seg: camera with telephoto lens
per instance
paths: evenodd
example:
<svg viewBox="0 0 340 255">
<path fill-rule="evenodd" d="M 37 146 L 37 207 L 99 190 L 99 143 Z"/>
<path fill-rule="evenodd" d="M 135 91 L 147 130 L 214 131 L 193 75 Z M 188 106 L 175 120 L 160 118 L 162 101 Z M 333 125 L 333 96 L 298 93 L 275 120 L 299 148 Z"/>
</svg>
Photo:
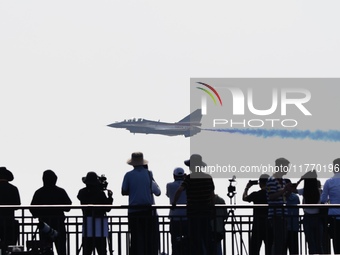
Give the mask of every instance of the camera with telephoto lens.
<svg viewBox="0 0 340 255">
<path fill-rule="evenodd" d="M 99 185 L 102 190 L 106 190 L 108 185 L 107 179 L 103 173 L 102 175 L 98 177 L 99 183 Z"/>
<path fill-rule="evenodd" d="M 40 231 L 40 232 L 45 234 L 51 238 L 53 240 L 58 236 L 58 232 L 52 228 L 47 224 L 44 222 L 39 222 L 38 227 Z"/>
<path fill-rule="evenodd" d="M 249 180 L 249 184 L 252 185 L 257 185 L 259 183 L 258 180 Z"/>
</svg>

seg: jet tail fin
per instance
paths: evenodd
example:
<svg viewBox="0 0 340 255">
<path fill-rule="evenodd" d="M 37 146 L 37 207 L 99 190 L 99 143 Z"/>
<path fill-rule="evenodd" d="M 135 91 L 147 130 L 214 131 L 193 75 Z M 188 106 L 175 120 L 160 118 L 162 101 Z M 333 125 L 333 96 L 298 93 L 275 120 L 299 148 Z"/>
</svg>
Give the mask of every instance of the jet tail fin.
<svg viewBox="0 0 340 255">
<path fill-rule="evenodd" d="M 201 109 L 198 109 L 196 110 L 187 116 L 182 119 L 178 122 L 176 123 L 200 123 L 201 121 L 202 116 Z"/>
</svg>

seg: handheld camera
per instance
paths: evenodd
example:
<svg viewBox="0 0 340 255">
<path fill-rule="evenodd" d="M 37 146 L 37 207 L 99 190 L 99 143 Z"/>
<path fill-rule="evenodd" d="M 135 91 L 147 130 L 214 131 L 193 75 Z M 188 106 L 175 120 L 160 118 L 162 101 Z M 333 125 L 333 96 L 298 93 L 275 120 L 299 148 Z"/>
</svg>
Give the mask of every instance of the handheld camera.
<svg viewBox="0 0 340 255">
<path fill-rule="evenodd" d="M 102 175 L 98 177 L 99 183 L 99 185 L 102 190 L 106 190 L 108 185 L 107 179 L 103 173 Z"/>
<path fill-rule="evenodd" d="M 259 184 L 259 181 L 257 180 L 249 180 L 249 184 L 251 185 L 255 185 Z"/>
</svg>

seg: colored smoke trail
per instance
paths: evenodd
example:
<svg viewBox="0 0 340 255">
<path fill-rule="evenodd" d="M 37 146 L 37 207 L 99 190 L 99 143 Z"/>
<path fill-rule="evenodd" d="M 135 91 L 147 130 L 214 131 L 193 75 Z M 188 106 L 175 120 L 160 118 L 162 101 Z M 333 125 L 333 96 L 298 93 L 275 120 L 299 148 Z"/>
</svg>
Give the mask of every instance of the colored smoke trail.
<svg viewBox="0 0 340 255">
<path fill-rule="evenodd" d="M 330 130 L 326 131 L 318 130 L 314 131 L 306 130 L 284 130 L 274 129 L 270 130 L 266 129 L 231 129 L 202 129 L 205 130 L 219 132 L 235 133 L 260 137 L 268 138 L 273 137 L 297 139 L 308 139 L 312 140 L 323 141 L 340 142 L 340 131 L 336 130 Z"/>
</svg>

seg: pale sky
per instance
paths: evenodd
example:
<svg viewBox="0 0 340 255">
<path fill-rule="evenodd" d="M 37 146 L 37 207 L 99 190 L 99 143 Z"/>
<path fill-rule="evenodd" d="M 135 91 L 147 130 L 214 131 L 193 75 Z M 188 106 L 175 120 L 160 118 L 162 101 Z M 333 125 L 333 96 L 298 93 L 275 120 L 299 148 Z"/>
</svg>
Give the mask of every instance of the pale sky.
<svg viewBox="0 0 340 255">
<path fill-rule="evenodd" d="M 189 139 L 182 137 L 171 137 L 156 135 L 132 134 L 125 130 L 114 129 L 105 126 L 113 122 L 135 117 L 172 122 L 180 120 L 190 112 L 190 77 L 339 77 L 340 39 L 338 31 L 340 2 L 334 1 L 126 1 L 0 1 L 0 117 L 1 121 L 0 132 L 0 164 L 11 170 L 15 177 L 13 184 L 19 187 L 23 205 L 29 204 L 35 190 L 42 185 L 41 177 L 44 170 L 53 169 L 59 177 L 58 185 L 66 189 L 74 204 L 80 204 L 76 198 L 78 190 L 84 186 L 81 179 L 89 170 L 108 176 L 109 187 L 114 193 L 115 205 L 127 204 L 127 198 L 120 195 L 121 182 L 126 171 L 132 169 L 125 163 L 133 151 L 142 151 L 163 192 L 155 203 L 166 204 L 165 185 L 172 180 L 172 170 L 178 166 L 185 167 L 183 161 L 190 156 Z M 228 180 L 219 179 L 215 181 L 217 192 L 228 202 L 226 191 Z M 245 185 L 238 183 L 238 202 Z"/>
</svg>

